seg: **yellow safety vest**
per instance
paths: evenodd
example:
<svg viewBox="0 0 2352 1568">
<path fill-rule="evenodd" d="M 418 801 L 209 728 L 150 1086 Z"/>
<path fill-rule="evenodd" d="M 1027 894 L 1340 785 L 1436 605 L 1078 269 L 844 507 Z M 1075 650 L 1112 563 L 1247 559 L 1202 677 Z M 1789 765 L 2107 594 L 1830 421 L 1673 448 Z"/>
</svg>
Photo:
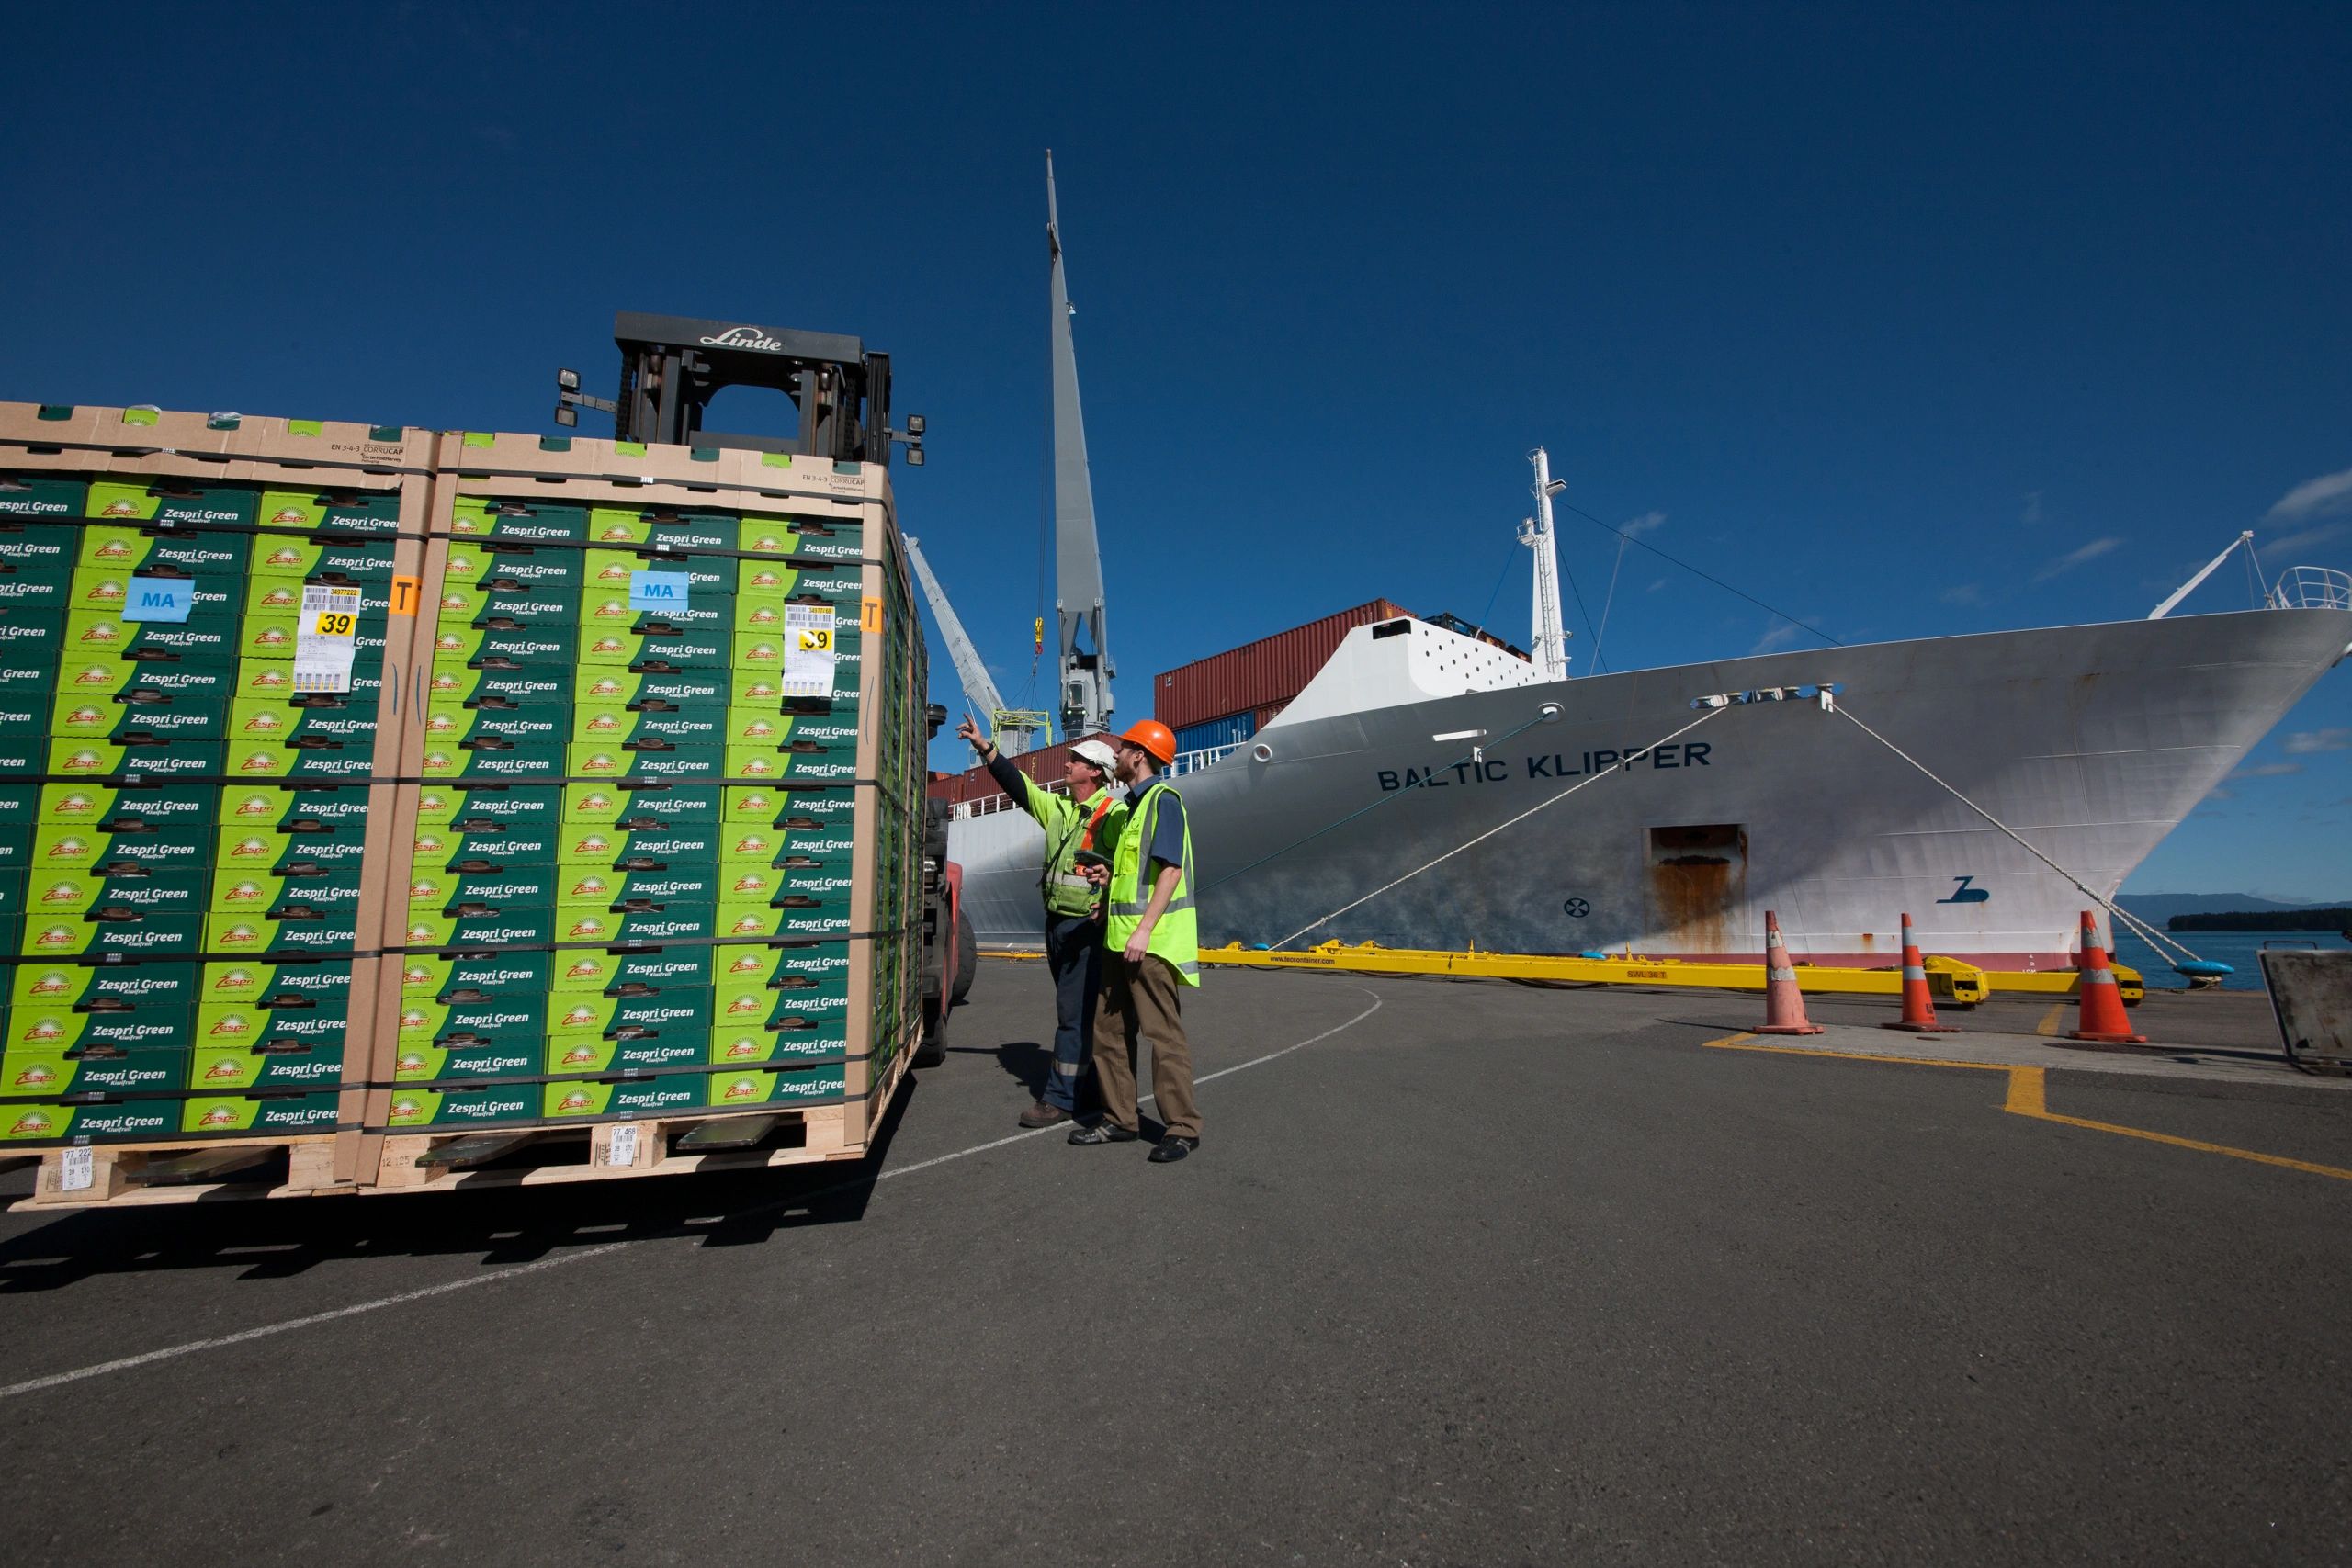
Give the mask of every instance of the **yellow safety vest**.
<svg viewBox="0 0 2352 1568">
<path fill-rule="evenodd" d="M 1115 841 L 1127 812 L 1124 802 L 1105 786 L 1081 804 L 1050 791 L 1025 776 L 1023 807 L 1046 832 L 1047 852 L 1039 881 L 1046 912 L 1063 919 L 1091 913 L 1097 897 L 1095 886 L 1074 871 L 1075 855 L 1081 848 L 1105 853 L 1103 846 Z M 1096 820 L 1097 805 L 1107 807 Z"/>
<path fill-rule="evenodd" d="M 1150 880 L 1143 876 L 1161 795 L 1180 797 L 1169 785 L 1155 780 L 1131 809 L 1113 853 L 1105 940 L 1114 954 L 1122 951 L 1140 923 L 1150 897 Z M 1147 951 L 1168 961 L 1186 985 L 1200 985 L 1196 919 L 1193 891 L 1194 873 L 1187 812 L 1179 875 L 1170 900 L 1151 931 Z"/>
</svg>

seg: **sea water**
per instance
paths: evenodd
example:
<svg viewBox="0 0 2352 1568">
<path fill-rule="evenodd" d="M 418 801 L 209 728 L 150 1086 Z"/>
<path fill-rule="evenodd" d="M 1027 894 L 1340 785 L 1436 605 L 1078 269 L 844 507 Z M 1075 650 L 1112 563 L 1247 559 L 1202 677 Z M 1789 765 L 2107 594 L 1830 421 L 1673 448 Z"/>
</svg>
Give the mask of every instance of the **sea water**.
<svg viewBox="0 0 2352 1568">
<path fill-rule="evenodd" d="M 2201 959 L 2231 964 L 2235 972 L 2221 980 L 2222 989 L 2261 991 L 2264 987 L 2257 954 L 2265 942 L 2290 944 L 2315 943 L 2321 951 L 2343 951 L 2347 945 L 2344 933 L 2336 931 L 2199 931 L 2164 933 Z M 2150 989 L 2184 989 L 2188 980 L 2172 972 L 2173 956 L 2158 953 L 2149 942 L 2119 923 L 2115 929 L 2116 960 L 2140 971 Z"/>
</svg>

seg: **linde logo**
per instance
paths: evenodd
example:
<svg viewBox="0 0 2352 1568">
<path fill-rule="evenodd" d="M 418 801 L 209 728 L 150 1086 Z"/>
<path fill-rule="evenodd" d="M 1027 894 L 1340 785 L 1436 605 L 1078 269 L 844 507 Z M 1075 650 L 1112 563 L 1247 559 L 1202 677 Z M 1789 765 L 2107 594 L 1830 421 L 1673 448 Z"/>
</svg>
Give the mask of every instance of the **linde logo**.
<svg viewBox="0 0 2352 1568">
<path fill-rule="evenodd" d="M 767 336 L 760 329 L 745 326 L 730 327 L 718 334 L 704 336 L 698 340 L 702 344 L 762 352 L 781 352 L 783 345 L 779 341 Z"/>
</svg>

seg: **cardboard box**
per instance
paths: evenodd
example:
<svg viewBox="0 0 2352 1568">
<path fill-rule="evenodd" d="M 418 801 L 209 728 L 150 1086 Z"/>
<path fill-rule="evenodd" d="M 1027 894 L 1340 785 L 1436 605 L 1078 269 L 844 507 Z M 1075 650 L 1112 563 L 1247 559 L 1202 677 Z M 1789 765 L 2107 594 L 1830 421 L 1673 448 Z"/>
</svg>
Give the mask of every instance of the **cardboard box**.
<svg viewBox="0 0 2352 1568">
<path fill-rule="evenodd" d="M 273 613 L 250 612 L 242 616 L 234 637 L 236 658 L 292 660 L 298 657 L 302 617 L 300 609 Z M 355 636 L 354 673 L 363 671 L 379 675 L 387 654 L 389 634 L 386 613 L 382 609 L 368 606 L 364 600 Z"/>
<path fill-rule="evenodd" d="M 460 495 L 455 498 L 447 531 L 457 536 L 521 542 L 585 542 L 588 525 L 588 511 L 582 506 L 477 495 Z"/>
<path fill-rule="evenodd" d="M 599 597 L 617 593 L 626 598 L 640 572 L 657 572 L 685 579 L 685 602 L 692 603 L 713 597 L 729 599 L 735 596 L 737 575 L 732 556 L 665 554 L 657 550 L 591 548 L 584 552 L 582 581 L 586 590 Z M 731 543 L 718 547 L 732 550 Z"/>
<path fill-rule="evenodd" d="M 517 583 L 508 586 L 508 580 L 490 579 L 477 583 L 445 581 L 436 603 L 441 624 L 571 629 L 583 623 L 582 592 L 577 586 L 564 583 Z"/>
<path fill-rule="evenodd" d="M 722 747 L 728 731 L 728 716 L 714 704 L 680 708 L 666 705 L 653 709 L 616 703 L 592 703 L 575 705 L 570 711 L 570 740 L 575 744 L 609 748 L 655 740 L 678 747 Z"/>
<path fill-rule="evenodd" d="M 735 638 L 726 625 L 712 626 L 675 626 L 653 613 L 636 615 L 627 626 L 611 625 L 581 631 L 576 657 L 581 664 L 604 668 L 680 670 L 724 670 L 733 661 Z"/>
<path fill-rule="evenodd" d="M 563 794 L 563 821 L 613 827 L 681 828 L 718 822 L 722 807 L 722 793 L 717 782 L 637 779 L 614 782 L 598 781 L 566 785 Z"/>
<path fill-rule="evenodd" d="M 206 917 L 203 931 L 205 952 L 236 955 L 298 955 L 352 950 L 357 946 L 358 911 L 356 907 L 276 918 L 259 913 L 213 914 Z"/>
<path fill-rule="evenodd" d="M 304 788 L 241 784 L 221 790 L 220 821 L 214 842 L 213 863 L 220 869 L 288 870 L 305 865 L 334 866 L 356 864 L 364 855 L 370 803 L 368 788 L 355 786 Z"/>
<path fill-rule="evenodd" d="M 0 472 L 0 520 L 48 518 L 78 518 L 85 514 L 87 487 L 84 479 L 37 472 Z"/>
<path fill-rule="evenodd" d="M 713 986 L 731 992 L 748 987 L 761 988 L 807 988 L 801 983 L 846 994 L 853 964 L 870 959 L 870 949 L 862 954 L 856 942 L 832 940 L 776 942 L 728 942 L 718 945 Z"/>
<path fill-rule="evenodd" d="M 185 1047 L 97 1055 L 24 1048 L 12 1043 L 0 1057 L 0 1100 L 55 1100 L 82 1095 L 153 1095 L 185 1088 L 188 1054 Z M 19 1108 L 13 1105 L 0 1106 L 0 1125 L 5 1125 Z"/>
<path fill-rule="evenodd" d="M 180 1132 L 184 1134 L 291 1134 L 333 1132 L 339 1124 L 340 1092 L 330 1089 L 306 1093 L 228 1095 L 191 1097 L 181 1102 Z"/>
<path fill-rule="evenodd" d="M 150 873 L 115 873 L 40 868 L 27 891 L 28 908 L 48 918 L 78 917 L 98 911 L 129 910 L 145 913 L 203 912 L 209 891 L 210 873 L 201 868 Z"/>
<path fill-rule="evenodd" d="M 241 960 L 209 962 L 202 966 L 198 1003 L 209 1006 L 230 1004 L 289 1010 L 303 1002 L 347 1017 L 354 977 L 352 958 L 307 959 L 288 958 L 273 964 Z"/>
<path fill-rule="evenodd" d="M 500 668 L 514 671 L 535 665 L 541 668 L 567 667 L 581 661 L 580 633 L 574 625 L 532 627 L 507 625 L 474 626 L 463 621 L 443 620 L 436 624 L 432 643 L 435 665 L 446 664 L 480 669 Z"/>
<path fill-rule="evenodd" d="M 543 1099 L 537 1085 L 473 1085 L 444 1090 L 404 1087 L 392 1092 L 386 1119 L 387 1130 L 395 1131 L 529 1122 L 539 1119 Z"/>
<path fill-rule="evenodd" d="M 107 832 L 93 829 L 51 826 L 35 829 L 30 863 L 40 871 L 69 871 L 89 873 L 103 868 L 135 866 L 159 872 L 208 870 L 214 860 L 216 829 L 196 824 L 147 831 Z"/>
<path fill-rule="evenodd" d="M 602 869 L 715 869 L 718 863 L 718 846 L 724 829 L 714 824 L 676 828 L 605 828 L 591 824 L 572 824 L 556 840 L 560 860 L 566 865 Z"/>
<path fill-rule="evenodd" d="M 198 1010 L 191 1049 L 187 1089 L 242 1089 L 322 1086 L 341 1080 L 346 1023 L 344 1009 L 334 1007 L 280 1009 L 208 1004 Z"/>
<path fill-rule="evenodd" d="M 731 784 L 771 782 L 852 784 L 858 780 L 858 739 L 854 728 L 826 721 L 805 728 L 794 725 L 781 741 L 752 739 L 729 742 L 725 750 L 725 775 Z M 749 730 L 772 727 L 766 719 L 751 719 L 730 726 Z"/>
<path fill-rule="evenodd" d="M 428 672 L 428 694 L 434 705 L 463 705 L 492 699 L 528 707 L 549 706 L 560 712 L 568 712 L 575 679 L 569 666 L 556 665 L 478 667 L 462 662 L 446 661 L 436 657 Z"/>
<path fill-rule="evenodd" d="M 85 826 L 111 831 L 138 827 L 174 829 L 185 826 L 208 827 L 214 825 L 222 795 L 217 787 L 207 784 L 165 784 L 131 786 L 77 781 L 41 785 L 36 822 L 41 826 Z"/>
<path fill-rule="evenodd" d="M 715 908 L 721 874 L 715 861 L 696 866 L 628 869 L 566 863 L 556 868 L 555 886 L 557 907 L 609 909 L 636 906 L 696 905 Z"/>
<path fill-rule="evenodd" d="M 559 749 L 571 742 L 570 709 L 555 704 L 505 706 L 505 699 L 492 697 L 457 702 L 436 698 L 427 705 L 423 729 L 429 746 L 445 747 L 488 740 L 507 742 L 512 749 L 523 750 Z"/>
<path fill-rule="evenodd" d="M 396 1051 L 392 1077 L 395 1083 L 404 1085 L 440 1082 L 474 1083 L 538 1077 L 544 1054 L 543 1041 L 536 1035 L 529 1039 L 483 1039 L 459 1035 L 443 1043 L 403 1036 Z"/>
<path fill-rule="evenodd" d="M 479 539 L 458 539 L 448 545 L 444 573 L 445 592 L 449 585 L 512 585 L 512 589 L 579 590 L 589 575 L 588 558 L 593 554 L 569 545 L 535 546 L 529 543 Z"/>
<path fill-rule="evenodd" d="M 411 949 L 435 950 L 537 946 L 555 941 L 556 916 L 552 906 L 504 908 L 475 905 L 452 913 L 430 914 L 412 908 L 406 918 L 403 946 Z"/>
<path fill-rule="evenodd" d="M 672 549 L 727 551 L 736 549 L 741 529 L 740 514 L 730 511 L 656 507 L 596 506 L 592 512 L 589 538 L 597 545 L 665 546 Z"/>
<path fill-rule="evenodd" d="M 224 615 L 181 623 L 125 621 L 101 613 L 67 613 L 58 646 L 60 662 L 97 654 L 141 660 L 174 655 L 176 662 L 233 664 L 238 655 L 239 626 L 235 616 Z"/>
<path fill-rule="evenodd" d="M 402 998 L 447 1001 L 456 998 L 478 1000 L 497 997 L 526 998 L 547 992 L 556 982 L 563 965 L 574 962 L 580 954 L 540 952 L 484 952 L 440 957 L 419 954 L 407 954 L 401 959 Z"/>
<path fill-rule="evenodd" d="M 521 866 L 548 866 L 557 863 L 563 837 L 560 824 L 535 823 L 512 827 L 486 820 L 479 825 L 420 825 L 413 838 L 410 863 L 412 874 L 448 875 L 465 863 Z"/>
<path fill-rule="evenodd" d="M 77 570 L 70 560 L 52 561 L 0 553 L 0 614 L 11 615 L 33 614 L 60 615 L 76 599 L 74 577 Z M 57 530 L 40 529 L 40 533 L 53 533 Z"/>
<path fill-rule="evenodd" d="M 89 1142 L 118 1142 L 175 1136 L 179 1129 L 181 1104 L 176 1099 L 129 1099 L 69 1104 L 31 1102 L 0 1107 L 0 1143 L 39 1146 Z"/>
<path fill-rule="evenodd" d="M 120 568 L 82 565 L 74 570 L 61 605 L 69 613 L 119 618 L 133 603 L 133 585 L 143 578 Z M 142 581 L 181 583 L 193 602 L 187 620 L 215 622 L 236 614 L 245 590 L 240 578 L 166 571 L 150 572 Z M 54 603 L 27 605 L 28 609 L 52 608 Z"/>
<path fill-rule="evenodd" d="M 664 947 L 628 950 L 572 948 L 560 952 L 549 984 L 550 1006 L 576 994 L 602 994 L 626 987 L 645 986 L 665 988 L 709 988 L 718 971 L 719 948 L 698 942 Z"/>
<path fill-rule="evenodd" d="M 306 864 L 282 870 L 252 866 L 218 867 L 213 875 L 208 911 L 216 914 L 263 913 L 274 919 L 296 919 L 303 909 L 322 913 L 356 911 L 362 902 L 364 873 L 358 863 L 332 865 Z"/>
<path fill-rule="evenodd" d="M 139 957 L 191 955 L 204 949 L 207 916 L 199 909 L 134 913 L 126 919 L 102 919 L 28 909 L 23 919 L 17 949 L 24 955 L 54 958 L 88 954 Z"/>
<path fill-rule="evenodd" d="M 265 490 L 260 496 L 257 517 L 264 530 L 297 529 L 379 536 L 395 535 L 400 526 L 401 493 L 398 490 L 378 491 L 277 488 Z M 275 542 L 266 535 L 261 545 L 266 548 Z"/>
<path fill-rule="evenodd" d="M 803 515 L 795 517 L 745 516 L 740 525 L 737 548 L 747 555 L 794 558 L 820 562 L 860 561 L 865 556 L 865 528 L 856 520 Z"/>
<path fill-rule="evenodd" d="M 8 1050 L 98 1055 L 169 1050 L 185 1051 L 190 1044 L 196 1010 L 189 1006 L 167 1007 L 148 1003 L 125 1010 L 80 1010 L 71 1006 L 12 1004 L 6 1010 L 6 1046 Z M 145 1087 L 180 1088 L 178 1081 Z"/>
<path fill-rule="evenodd" d="M 492 738 L 450 742 L 428 741 L 419 768 L 422 777 L 430 781 L 528 780 L 558 780 L 565 776 L 565 744 L 560 740 L 539 743 L 516 743 Z"/>
<path fill-rule="evenodd" d="M 553 940 L 563 942 L 627 943 L 659 944 L 694 941 L 719 934 L 715 911 L 708 903 L 682 903 L 646 908 L 599 909 L 577 905 L 559 908 L 553 922 L 557 933 Z"/>
<path fill-rule="evenodd" d="M 223 740 L 229 737 L 229 717 L 237 685 L 234 667 L 215 665 L 169 665 L 96 661 L 60 672 L 54 695 L 40 711 L 47 729 L 55 738 L 114 741 L 143 737 L 164 740 Z"/>
<path fill-rule="evenodd" d="M 113 1006 L 139 1009 L 148 1008 L 191 1016 L 200 998 L 202 965 L 190 962 L 91 964 L 60 963 L 23 963 L 10 967 L 10 1010 L 28 1007 L 85 1008 Z"/>
<path fill-rule="evenodd" d="M 736 617 L 732 595 L 715 589 L 706 593 L 673 592 L 664 581 L 636 592 L 626 586 L 592 585 L 580 601 L 578 619 L 584 638 L 593 639 L 610 628 L 650 634 L 664 626 L 682 634 L 708 633 L 716 643 L 733 632 Z M 653 599 L 653 604 L 639 605 L 640 597 Z"/>
<path fill-rule="evenodd" d="M 587 780 L 626 778 L 649 781 L 716 782 L 725 762 L 725 752 L 718 746 L 670 746 L 652 741 L 631 744 L 574 743 L 567 748 L 565 769 L 572 778 Z"/>
<path fill-rule="evenodd" d="M 132 736 L 115 742 L 69 738 L 54 739 L 18 761 L 12 749 L 0 741 L 0 771 L 42 772 L 62 778 L 83 777 L 92 779 L 136 775 L 141 778 L 198 777 L 218 778 L 226 772 L 226 740 L 180 740 L 165 743 Z"/>
<path fill-rule="evenodd" d="M 312 781 L 365 779 L 372 772 L 375 749 L 372 704 L 364 721 L 345 713 L 322 719 L 322 723 L 360 728 L 360 733 L 348 738 L 315 732 L 276 740 L 244 736 L 223 743 L 222 773 L 239 779 L 277 779 Z M 264 725 L 276 721 L 277 715 L 264 714 L 257 720 Z M 232 724 L 238 724 L 240 716 L 232 712 Z"/>
<path fill-rule="evenodd" d="M 175 478 L 130 480 L 101 479 L 92 482 L 87 492 L 86 514 L 107 520 L 130 520 L 188 525 L 249 525 L 256 522 L 259 496 L 254 490 L 237 486 L 205 484 Z"/>
<path fill-rule="evenodd" d="M 550 786 L 469 782 L 464 784 L 427 784 L 419 787 L 417 797 L 417 820 L 420 826 L 460 827 L 469 831 L 488 831 L 493 828 L 536 831 L 565 820 L 570 790 Z"/>
<path fill-rule="evenodd" d="M 846 1066 L 831 1065 L 786 1071 L 724 1070 L 707 1076 L 708 1105 L 738 1109 L 769 1106 L 834 1104 L 847 1099 Z"/>
<path fill-rule="evenodd" d="M 316 582 L 323 585 L 361 586 L 365 592 L 388 584 L 396 572 L 399 543 L 389 539 L 302 538 L 295 536 L 265 534 L 255 540 L 247 570 L 251 584 Z"/>
<path fill-rule="evenodd" d="M 732 676 L 724 671 L 696 670 L 665 672 L 637 671 L 606 667 L 581 669 L 574 678 L 571 699 L 574 707 L 614 706 L 638 708 L 655 704 L 684 711 L 723 708 L 729 700 Z"/>
<path fill-rule="evenodd" d="M 707 1023 L 697 1026 L 675 1026 L 608 1035 L 579 1032 L 551 1034 L 543 1049 L 544 1071 L 549 1074 L 570 1073 L 654 1072 L 703 1066 L 707 1058 Z"/>
<path fill-rule="evenodd" d="M 292 660 L 271 657 L 240 658 L 234 668 L 235 695 L 240 698 L 289 697 L 297 694 Z M 373 702 L 379 698 L 384 677 L 381 660 L 355 660 L 348 693 L 343 694 L 356 701 Z"/>
<path fill-rule="evenodd" d="M 542 1110 L 546 1119 L 561 1120 L 615 1116 L 639 1116 L 698 1109 L 706 1104 L 707 1073 L 698 1071 L 635 1077 L 609 1078 L 550 1083 L 542 1087 Z"/>
<path fill-rule="evenodd" d="M 469 987 L 467 999 L 447 1002 L 421 997 L 403 997 L 399 1015 L 398 1037 L 403 1047 L 495 1043 L 521 1043 L 536 1049 L 548 1033 L 551 1008 L 548 997 L 537 992 L 512 992 L 476 997 Z M 537 1070 L 535 1066 L 516 1069 L 526 1074 Z"/>
<path fill-rule="evenodd" d="M 435 871 L 413 867 L 406 897 L 411 911 L 438 915 L 456 914 L 461 905 L 480 905 L 507 909 L 555 908 L 561 877 L 557 868 L 548 863 L 507 867 L 492 863 L 469 862 L 461 863 L 482 869 Z"/>
</svg>

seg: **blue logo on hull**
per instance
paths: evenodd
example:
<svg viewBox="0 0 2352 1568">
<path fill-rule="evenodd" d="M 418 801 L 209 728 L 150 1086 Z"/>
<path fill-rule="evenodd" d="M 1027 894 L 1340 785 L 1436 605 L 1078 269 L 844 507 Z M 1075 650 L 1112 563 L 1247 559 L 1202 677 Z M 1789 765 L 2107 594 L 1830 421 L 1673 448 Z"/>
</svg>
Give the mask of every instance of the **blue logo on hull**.
<svg viewBox="0 0 2352 1568">
<path fill-rule="evenodd" d="M 1951 896 L 1936 901 L 1939 904 L 1977 904 L 1990 901 L 1990 890 L 1973 887 L 1973 874 L 1954 877 L 1957 886 Z"/>
</svg>

